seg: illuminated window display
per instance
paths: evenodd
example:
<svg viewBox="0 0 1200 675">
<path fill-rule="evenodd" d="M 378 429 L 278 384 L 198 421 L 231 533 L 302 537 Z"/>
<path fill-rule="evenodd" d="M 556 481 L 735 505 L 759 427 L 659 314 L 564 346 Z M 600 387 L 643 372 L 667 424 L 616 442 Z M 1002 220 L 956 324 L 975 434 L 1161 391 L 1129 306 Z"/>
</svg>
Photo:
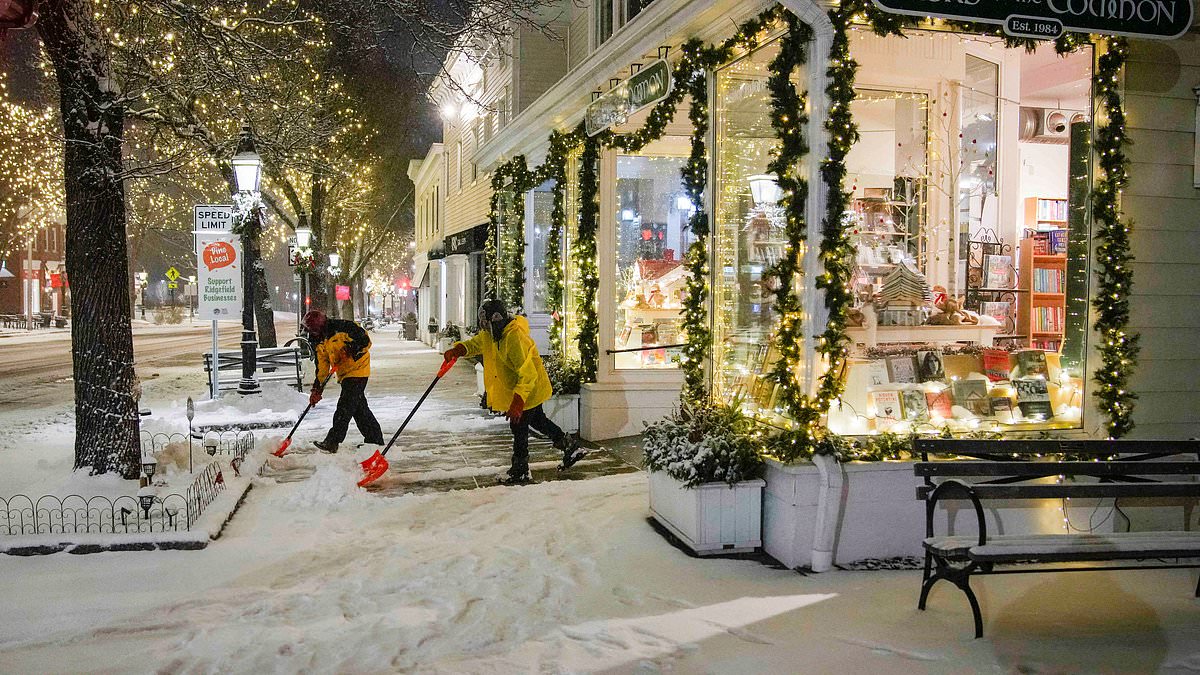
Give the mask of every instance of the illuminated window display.
<svg viewBox="0 0 1200 675">
<path fill-rule="evenodd" d="M 856 249 L 851 286 L 857 302 L 847 332 L 853 343 L 845 372 L 846 390 L 829 412 L 828 428 L 841 434 L 986 430 L 1011 431 L 1080 427 L 1085 383 L 1082 356 L 1086 351 L 1087 246 L 1092 56 L 1090 49 L 1060 58 L 1049 44 L 1030 54 L 988 37 L 914 31 L 901 38 L 883 38 L 856 29 L 850 51 L 860 65 L 852 109 L 861 137 L 848 156 L 846 186 L 852 200 L 843 222 Z"/>
<path fill-rule="evenodd" d="M 783 209 L 779 206 L 780 190 L 767 168 L 778 141 L 770 121 L 771 101 L 767 85 L 770 64 L 779 52 L 778 41 L 772 40 L 757 50 L 717 71 L 713 114 L 715 176 L 713 213 L 715 259 L 713 269 L 714 393 L 727 400 L 739 399 L 749 412 L 768 422 L 776 418 L 777 386 L 763 377 L 779 356 L 771 341 L 778 318 L 773 308 L 773 289 L 768 270 L 785 253 L 787 242 Z M 799 83 L 805 75 L 798 71 L 794 76 Z M 799 283 L 801 289 L 811 284 Z"/>
<path fill-rule="evenodd" d="M 674 368 L 678 365 L 673 355 L 679 350 L 667 348 L 686 340 L 681 330 L 683 296 L 688 275 L 682 257 L 692 240 L 687 224 L 694 207 L 684 192 L 680 173 L 686 161 L 686 156 L 617 155 L 615 234 L 616 288 L 615 363 L 617 369 Z"/>
<path fill-rule="evenodd" d="M 563 349 L 567 358 L 576 361 L 580 358 L 577 340 L 579 332 L 578 308 L 579 276 L 578 266 L 573 258 L 573 247 L 578 235 L 579 205 L 579 176 L 581 149 L 575 149 L 567 155 L 566 168 L 566 183 L 564 187 L 564 226 L 562 235 L 563 239 L 561 248 L 563 259 L 563 301 L 565 308 L 563 319 Z"/>
<path fill-rule="evenodd" d="M 527 314 L 547 312 L 546 295 L 546 238 L 551 226 L 551 217 L 553 209 L 553 181 L 547 181 L 529 192 L 527 200 L 526 229 L 526 239 L 528 243 L 525 251 L 526 283 L 525 287 L 526 299 L 525 310 Z"/>
</svg>

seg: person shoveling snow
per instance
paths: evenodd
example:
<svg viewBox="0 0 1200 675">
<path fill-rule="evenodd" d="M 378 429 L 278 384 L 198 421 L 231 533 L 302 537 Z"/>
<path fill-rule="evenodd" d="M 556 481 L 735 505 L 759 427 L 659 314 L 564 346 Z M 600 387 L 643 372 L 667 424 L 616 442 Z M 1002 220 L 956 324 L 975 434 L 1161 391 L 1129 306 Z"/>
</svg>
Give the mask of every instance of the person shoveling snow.
<svg viewBox="0 0 1200 675">
<path fill-rule="evenodd" d="M 513 436 L 512 463 L 506 478 L 499 480 L 503 484 L 525 484 L 531 482 L 528 460 L 528 442 L 530 426 L 549 437 L 555 447 L 564 453 L 561 469 L 570 468 L 585 454 L 573 437 L 567 435 L 546 416 L 541 406 L 553 394 L 550 381 L 535 344 L 530 336 L 528 320 L 522 316 L 511 317 L 502 301 L 493 299 L 483 302 L 479 312 L 479 333 L 466 341 L 458 342 L 443 354 L 446 363 L 461 357 L 482 356 L 487 400 L 490 407 L 508 418 Z"/>
<path fill-rule="evenodd" d="M 328 318 L 322 311 L 314 310 L 304 315 L 303 322 L 314 343 L 318 359 L 316 377 L 310 396 L 310 404 L 314 405 L 321 400 L 324 384 L 335 370 L 341 391 L 331 427 L 324 440 L 315 442 L 316 447 L 327 453 L 337 453 L 339 444 L 345 439 L 350 420 L 353 419 L 367 444 L 383 445 L 385 441 L 380 425 L 368 406 L 365 391 L 370 373 L 370 351 L 371 341 L 365 330 L 352 321 Z"/>
</svg>

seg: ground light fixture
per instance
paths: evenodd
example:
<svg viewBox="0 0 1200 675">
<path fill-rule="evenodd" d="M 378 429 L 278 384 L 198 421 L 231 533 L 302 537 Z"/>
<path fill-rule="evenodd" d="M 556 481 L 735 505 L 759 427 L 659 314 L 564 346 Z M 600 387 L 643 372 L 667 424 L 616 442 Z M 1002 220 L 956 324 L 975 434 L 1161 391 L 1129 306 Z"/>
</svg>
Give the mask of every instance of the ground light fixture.
<svg viewBox="0 0 1200 675">
<path fill-rule="evenodd" d="M 148 481 L 151 480 L 156 472 L 157 464 L 157 460 L 152 456 L 148 456 L 143 459 L 141 464 L 143 472 L 146 476 Z"/>
<path fill-rule="evenodd" d="M 144 513 L 144 518 L 148 521 L 150 510 L 156 500 L 157 496 L 156 490 L 150 486 L 146 486 L 139 489 L 137 494 L 138 502 Z"/>
<path fill-rule="evenodd" d="M 211 437 L 209 437 L 204 439 L 203 443 L 206 453 L 211 457 L 216 455 L 218 444 L 218 439 Z"/>
</svg>

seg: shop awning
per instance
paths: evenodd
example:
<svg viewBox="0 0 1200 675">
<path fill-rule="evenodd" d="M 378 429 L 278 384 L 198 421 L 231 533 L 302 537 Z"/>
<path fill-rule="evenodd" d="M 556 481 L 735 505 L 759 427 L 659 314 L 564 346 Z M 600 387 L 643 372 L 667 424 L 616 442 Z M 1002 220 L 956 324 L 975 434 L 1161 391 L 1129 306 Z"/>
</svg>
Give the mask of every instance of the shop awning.
<svg viewBox="0 0 1200 675">
<path fill-rule="evenodd" d="M 428 271 L 430 266 L 428 262 L 426 262 L 421 264 L 421 268 L 417 277 L 417 281 L 413 286 L 413 288 L 428 287 Z"/>
</svg>

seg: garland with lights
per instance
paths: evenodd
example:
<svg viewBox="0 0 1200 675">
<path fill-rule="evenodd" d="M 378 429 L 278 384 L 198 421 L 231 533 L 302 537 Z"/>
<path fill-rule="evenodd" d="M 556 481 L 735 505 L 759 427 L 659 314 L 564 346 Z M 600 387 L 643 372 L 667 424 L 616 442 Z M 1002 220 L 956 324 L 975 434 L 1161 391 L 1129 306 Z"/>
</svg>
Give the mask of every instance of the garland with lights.
<svg viewBox="0 0 1200 675">
<path fill-rule="evenodd" d="M 556 130 L 551 133 L 549 149 L 545 163 L 538 169 L 546 178 L 554 181 L 552 192 L 552 211 L 546 246 L 546 305 L 551 311 L 552 324 L 549 338 L 551 355 L 560 360 L 563 354 L 564 300 L 564 261 L 562 257 L 561 241 L 566 223 L 565 207 L 566 165 L 568 154 L 582 142 L 582 136 L 575 131 L 563 133 Z"/>
<path fill-rule="evenodd" d="M 1122 37 L 1107 37 L 1105 53 L 1099 56 L 1095 77 L 1095 89 L 1102 102 L 1106 115 L 1105 123 L 1095 130 L 1095 149 L 1102 172 L 1092 197 L 1094 218 L 1097 225 L 1096 270 L 1099 286 L 1093 305 L 1097 313 L 1094 328 L 1101 338 L 1099 349 L 1102 364 L 1092 378 L 1100 386 L 1095 395 L 1108 418 L 1107 429 L 1110 438 L 1121 438 L 1135 426 L 1132 417 L 1136 396 L 1127 386 L 1139 348 L 1139 335 L 1128 330 L 1130 314 L 1129 300 L 1132 284 L 1129 224 L 1122 219 L 1119 204 L 1120 191 L 1128 184 L 1128 160 L 1122 149 L 1127 142 L 1124 108 L 1117 80 L 1127 57 L 1127 41 Z"/>
<path fill-rule="evenodd" d="M 579 280 L 578 307 L 581 315 L 578 341 L 582 373 L 584 382 L 594 382 L 599 365 L 598 330 L 599 326 L 596 303 L 599 280 L 596 237 L 599 221 L 599 174 L 598 170 L 601 142 L 599 137 L 584 138 L 579 175 L 579 220 L 576 240 L 572 244 L 572 256 L 578 267 Z"/>
</svg>

